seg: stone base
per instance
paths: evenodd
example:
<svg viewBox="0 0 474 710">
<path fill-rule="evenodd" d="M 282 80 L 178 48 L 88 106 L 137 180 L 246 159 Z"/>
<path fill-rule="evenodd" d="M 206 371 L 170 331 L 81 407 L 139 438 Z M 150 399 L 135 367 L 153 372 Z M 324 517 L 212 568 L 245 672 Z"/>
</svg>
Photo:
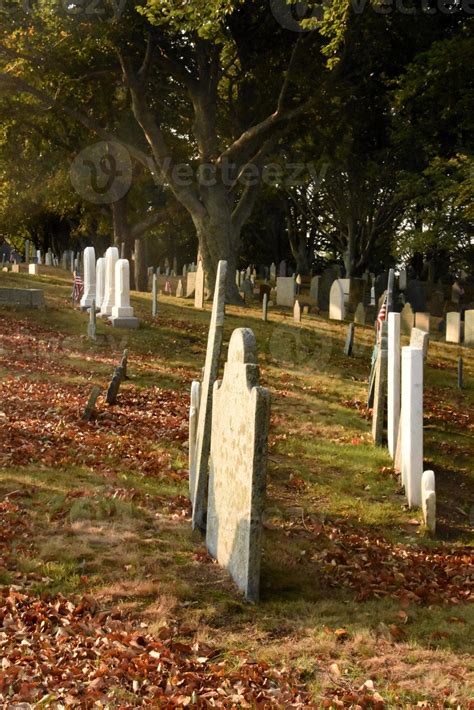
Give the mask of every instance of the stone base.
<svg viewBox="0 0 474 710">
<path fill-rule="evenodd" d="M 139 327 L 139 322 L 138 318 L 131 316 L 133 317 L 110 317 L 109 319 L 113 327 L 121 328 L 136 329 Z"/>
</svg>

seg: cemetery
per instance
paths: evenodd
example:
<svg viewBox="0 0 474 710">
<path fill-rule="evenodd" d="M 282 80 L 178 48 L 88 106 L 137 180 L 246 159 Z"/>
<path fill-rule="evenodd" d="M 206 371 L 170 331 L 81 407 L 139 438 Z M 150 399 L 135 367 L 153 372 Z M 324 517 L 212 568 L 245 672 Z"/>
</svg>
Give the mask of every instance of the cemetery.
<svg viewBox="0 0 474 710">
<path fill-rule="evenodd" d="M 58 4 L 48 1 L 0 6 L 0 174 L 0 706 L 6 710 L 170 708 L 346 708 L 350 710 L 474 710 L 474 266 L 472 152 L 472 24 L 467 4 L 382 7 L 379 3 L 218 0 L 178 3 L 168 0 Z"/>
<path fill-rule="evenodd" d="M 315 693 L 332 702 L 340 697 L 381 698 L 388 708 L 415 698 L 437 698 L 439 673 L 461 707 L 468 701 L 472 566 L 472 433 L 474 354 L 471 346 L 446 344 L 444 336 L 431 332 L 426 355 L 424 335 L 401 336 L 401 314 L 392 311 L 382 329 L 371 424 L 367 399 L 374 326 L 334 321 L 327 314 L 293 313 L 290 307 L 268 306 L 266 320 L 256 296 L 251 306 L 224 306 L 227 264 L 222 261 L 213 295 L 202 303 L 160 293 L 153 313 L 153 294 L 131 293 L 130 304 L 140 328 L 115 328 L 92 298 L 95 328 L 91 338 L 90 311 L 70 305 L 70 273 L 58 268 L 53 276 L 3 273 L 2 289 L 35 288 L 43 294 L 45 308 L 1 306 L 1 437 L 2 579 L 20 624 L 22 605 L 31 597 L 43 600 L 45 618 L 51 618 L 53 603 L 81 605 L 82 613 L 70 612 L 75 644 L 82 644 L 81 619 L 92 625 L 101 614 L 111 614 L 95 632 L 105 637 L 125 623 L 119 644 L 127 648 L 139 627 L 146 649 L 162 649 L 162 638 L 179 639 L 166 641 L 166 653 L 184 654 L 195 674 L 212 674 L 214 653 L 232 658 L 238 645 L 243 697 L 254 698 L 245 678 L 250 668 L 275 689 L 269 700 L 279 707 L 290 701 L 309 706 Z M 146 684 L 136 666 L 130 663 L 122 680 L 91 672 L 86 683 L 64 682 L 69 694 L 114 699 L 126 687 L 131 704 L 160 696 L 154 681 Z M 461 351 L 464 363 L 464 388 L 457 387 L 457 359 Z M 42 674 L 29 659 L 32 679 Z M 284 340 L 286 355 L 282 361 L 278 338 Z M 31 680 L 31 698 L 42 691 Z M 414 659 L 414 667 L 400 659 L 405 653 Z M 54 641 L 48 641 L 48 653 L 56 654 Z M 352 348 L 347 354 L 348 325 Z"/>
</svg>

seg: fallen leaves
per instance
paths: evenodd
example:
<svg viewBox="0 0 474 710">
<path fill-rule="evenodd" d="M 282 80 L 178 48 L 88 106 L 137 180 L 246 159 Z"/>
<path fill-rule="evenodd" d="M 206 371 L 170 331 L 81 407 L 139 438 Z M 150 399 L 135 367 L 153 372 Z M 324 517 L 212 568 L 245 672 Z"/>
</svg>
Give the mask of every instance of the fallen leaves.
<svg viewBox="0 0 474 710">
<path fill-rule="evenodd" d="M 151 706 L 165 708 L 184 707 L 191 704 L 201 707 L 279 707 L 298 708 L 309 707 L 309 696 L 287 672 L 254 661 L 244 656 L 236 669 L 234 662 L 222 660 L 219 650 L 197 643 L 185 644 L 176 639 L 179 629 L 163 627 L 157 637 L 138 631 L 117 613 L 100 610 L 93 597 L 68 599 L 60 595 L 49 600 L 38 599 L 5 587 L 0 597 L 0 642 L 3 657 L 0 690 L 1 697 L 9 703 L 45 701 L 48 697 L 56 706 L 75 707 L 101 707 L 109 703 L 122 707 Z M 126 696 L 129 702 L 121 704 Z"/>
</svg>

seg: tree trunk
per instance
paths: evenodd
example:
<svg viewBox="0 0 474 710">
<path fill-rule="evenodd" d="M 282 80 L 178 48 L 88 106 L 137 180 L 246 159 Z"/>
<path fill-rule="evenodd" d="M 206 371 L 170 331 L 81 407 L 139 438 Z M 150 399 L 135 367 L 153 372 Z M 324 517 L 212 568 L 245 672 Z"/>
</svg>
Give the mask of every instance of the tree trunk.
<svg viewBox="0 0 474 710">
<path fill-rule="evenodd" d="M 345 277 L 350 278 L 355 275 L 356 259 L 356 235 L 354 226 L 351 222 L 348 226 L 348 230 L 346 238 L 346 249 L 343 255 L 343 258 L 345 270 Z"/>
<path fill-rule="evenodd" d="M 114 235 L 114 245 L 118 248 L 119 252 L 120 258 L 124 258 L 129 260 L 130 266 L 132 266 L 133 238 L 127 216 L 127 197 L 126 195 L 118 201 L 111 203 L 112 216 Z M 135 290 L 135 276 L 133 268 L 130 268 L 130 289 Z M 124 244 L 124 252 L 122 256 L 122 244 Z"/>
<path fill-rule="evenodd" d="M 135 287 L 138 292 L 148 292 L 148 280 L 147 261 L 145 244 L 142 239 L 135 239 L 135 262 L 134 266 L 135 276 Z"/>
</svg>

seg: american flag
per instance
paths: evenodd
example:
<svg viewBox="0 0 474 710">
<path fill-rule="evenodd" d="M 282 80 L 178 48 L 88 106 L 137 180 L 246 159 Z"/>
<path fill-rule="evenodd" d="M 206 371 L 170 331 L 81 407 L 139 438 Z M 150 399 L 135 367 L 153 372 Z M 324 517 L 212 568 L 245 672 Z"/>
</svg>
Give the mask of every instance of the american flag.
<svg viewBox="0 0 474 710">
<path fill-rule="evenodd" d="M 84 289 L 84 283 L 82 278 L 79 272 L 74 272 L 73 289 L 71 296 L 73 303 L 79 301 L 83 293 Z"/>
<path fill-rule="evenodd" d="M 388 294 L 386 294 L 377 317 L 377 331 L 379 338 L 381 333 L 382 325 L 386 320 L 387 316 L 387 312 Z"/>
</svg>

